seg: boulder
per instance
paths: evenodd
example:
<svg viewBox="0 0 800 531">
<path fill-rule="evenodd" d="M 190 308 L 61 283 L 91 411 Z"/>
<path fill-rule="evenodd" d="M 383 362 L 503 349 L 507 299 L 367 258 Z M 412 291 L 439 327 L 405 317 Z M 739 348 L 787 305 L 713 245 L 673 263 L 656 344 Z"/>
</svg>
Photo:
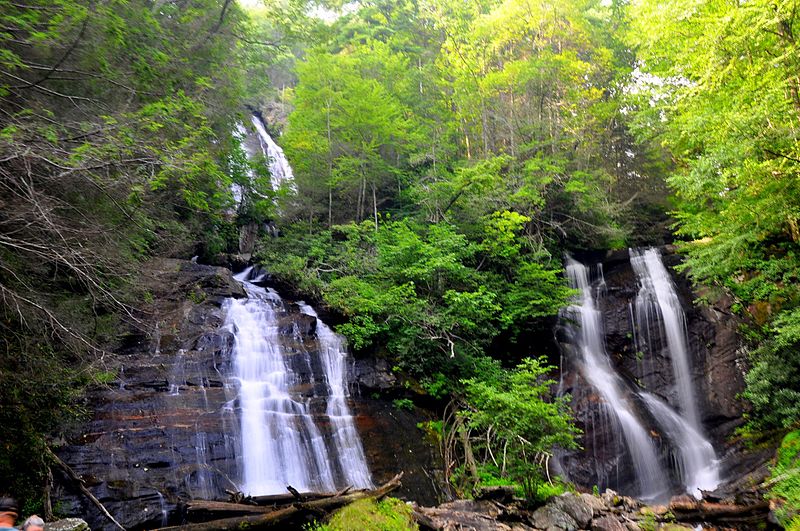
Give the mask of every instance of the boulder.
<svg viewBox="0 0 800 531">
<path fill-rule="evenodd" d="M 478 500 L 461 499 L 439 505 L 439 509 L 447 511 L 477 513 L 486 515 L 492 518 L 497 518 L 502 512 L 496 505 L 489 501 L 483 500 Z"/>
<path fill-rule="evenodd" d="M 545 505 L 534 512 L 531 517 L 531 521 L 536 529 L 551 531 L 575 531 L 580 528 L 574 518 L 554 505 Z"/>
<path fill-rule="evenodd" d="M 621 523 L 618 519 L 612 516 L 604 516 L 599 518 L 595 518 L 591 523 L 591 531 L 627 531 L 626 526 Z"/>
<path fill-rule="evenodd" d="M 507 486 L 484 486 L 479 488 L 475 496 L 476 499 L 481 500 L 489 500 L 496 501 L 500 503 L 508 503 L 512 501 L 515 493 L 513 487 Z"/>
<path fill-rule="evenodd" d="M 577 524 L 579 528 L 587 528 L 593 516 L 593 509 L 583 498 L 570 492 L 568 492 L 551 500 L 550 505 L 562 511 L 570 516 Z"/>
<path fill-rule="evenodd" d="M 415 513 L 422 516 L 427 526 L 443 531 L 528 531 L 530 528 L 520 523 L 515 523 L 513 527 L 504 523 L 497 521 L 498 510 L 494 508 L 494 514 L 488 514 L 481 511 L 492 504 L 488 502 L 472 502 L 468 500 L 460 500 L 433 508 L 415 507 Z"/>
<path fill-rule="evenodd" d="M 44 527 L 45 531 L 90 531 L 89 525 L 83 520 L 79 518 L 69 518 L 46 523 Z"/>
<path fill-rule="evenodd" d="M 580 497 L 586 505 L 592 508 L 593 515 L 596 516 L 603 512 L 607 510 L 608 508 L 603 501 L 599 496 L 595 496 L 591 494 L 585 493 L 581 493 Z"/>
<path fill-rule="evenodd" d="M 371 358 L 356 359 L 353 370 L 353 374 L 356 385 L 366 391 L 385 391 L 392 390 L 398 383 L 397 378 L 392 372 L 387 361 L 382 358 L 376 358 Z"/>
</svg>

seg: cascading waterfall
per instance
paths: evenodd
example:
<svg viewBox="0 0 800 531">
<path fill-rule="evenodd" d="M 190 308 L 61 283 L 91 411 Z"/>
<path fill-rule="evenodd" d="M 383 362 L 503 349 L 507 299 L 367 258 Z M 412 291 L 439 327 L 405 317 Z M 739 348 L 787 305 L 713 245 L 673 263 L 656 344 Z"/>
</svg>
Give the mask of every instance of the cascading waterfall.
<svg viewBox="0 0 800 531">
<path fill-rule="evenodd" d="M 597 391 L 613 413 L 621 428 L 623 437 L 630 455 L 638 484 L 638 495 L 643 498 L 657 498 L 664 495 L 669 489 L 661 468 L 655 445 L 643 423 L 636 415 L 634 407 L 624 396 L 623 391 L 625 384 L 613 369 L 605 349 L 600 312 L 597 308 L 589 279 L 588 267 L 572 259 L 567 259 L 566 271 L 571 287 L 580 291 L 576 303 L 571 305 L 566 309 L 564 317 L 574 322 L 578 329 L 573 329 L 573 341 L 581 356 L 583 365 L 581 374 Z"/>
<path fill-rule="evenodd" d="M 344 372 L 345 355 L 341 340 L 319 320 L 317 326 L 323 375 L 329 390 L 327 411 L 333 433 L 328 442 L 310 412 L 308 403 L 293 395 L 289 389 L 299 382 L 288 365 L 287 352 L 280 342 L 278 315 L 284 308 L 283 302 L 277 293 L 248 282 L 252 267 L 235 277 L 242 282 L 248 295 L 248 299 L 229 299 L 226 303 L 226 324 L 234 334 L 233 361 L 241 428 L 240 439 L 242 466 L 241 490 L 251 495 L 285 493 L 288 484 L 300 491 L 331 491 L 344 486 L 363 488 L 372 485 L 360 441 L 345 399 Z"/>
<path fill-rule="evenodd" d="M 326 412 L 333 432 L 333 440 L 341 465 L 346 484 L 360 488 L 371 488 L 372 483 L 359 435 L 356 429 L 354 420 L 347 403 L 346 369 L 347 353 L 342 339 L 318 318 L 316 332 L 319 344 L 320 356 L 328 391 Z M 307 304 L 299 303 L 302 312 L 317 318 L 316 312 Z"/>
<path fill-rule="evenodd" d="M 680 488 L 699 498 L 704 490 L 713 490 L 719 483 L 718 463 L 713 446 L 704 435 L 695 398 L 686 319 L 673 281 L 656 249 L 630 250 L 630 262 L 640 284 L 636 301 L 628 306 L 639 367 L 645 369 L 645 375 L 654 373 L 657 367 L 656 356 L 669 357 L 676 399 L 679 408 L 673 408 L 661 397 L 644 390 L 648 382 L 628 380 L 618 374 L 607 353 L 598 302 L 606 289 L 602 269 L 598 268 L 594 291 L 588 268 L 571 258 L 567 258 L 566 269 L 571 287 L 578 289 L 580 293 L 575 303 L 564 312 L 565 328 L 571 332 L 568 342 L 574 346 L 580 359 L 579 372 L 602 400 L 599 405 L 590 398 L 584 419 L 593 438 L 586 443 L 591 447 L 595 481 L 609 483 L 610 463 L 619 472 L 619 463 L 609 459 L 609 452 L 621 442 L 630 458 L 632 473 L 640 498 L 660 498 Z M 617 442 L 615 433 L 622 435 Z M 599 428 L 602 440 L 596 434 Z"/>
<path fill-rule="evenodd" d="M 630 249 L 631 264 L 639 280 L 640 288 L 636 301 L 636 336 L 637 348 L 651 357 L 660 349 L 665 349 L 671 360 L 680 415 L 673 411 L 668 405 L 649 393 L 640 393 L 646 405 L 666 434 L 676 444 L 680 459 L 679 473 L 688 493 L 699 496 L 701 490 L 712 490 L 720 483 L 714 448 L 703 435 L 692 382 L 686 320 L 674 284 L 657 250 L 650 248 L 643 250 Z"/>
<path fill-rule="evenodd" d="M 252 160 L 257 154 L 263 155 L 267 163 L 272 188 L 277 191 L 283 184 L 295 192 L 293 171 L 281 147 L 273 140 L 259 116 L 252 114 L 251 121 L 256 133 L 254 136 L 242 123 L 236 123 L 236 135 L 248 158 Z M 244 199 L 245 190 L 239 183 L 231 183 L 231 190 L 236 208 L 240 205 Z M 248 169 L 247 173 L 251 182 L 256 178 L 252 169 Z"/>
<path fill-rule="evenodd" d="M 681 416 L 695 428 L 699 427 L 697 406 L 691 376 L 685 316 L 680 304 L 673 282 L 656 249 L 651 248 L 644 250 L 630 249 L 631 264 L 639 280 L 640 288 L 636 301 L 636 324 L 638 329 L 637 340 L 641 351 L 652 353 L 660 347 L 666 347 L 672 364 Z"/>
<path fill-rule="evenodd" d="M 262 152 L 268 163 L 271 181 L 274 190 L 278 190 L 285 182 L 288 186 L 293 187 L 293 171 L 281 147 L 277 145 L 267 131 L 262 121 L 256 114 L 251 116 L 252 123 L 257 132 Z"/>
<path fill-rule="evenodd" d="M 702 496 L 701 490 L 713 490 L 719 483 L 719 477 L 715 452 L 713 447 L 707 439 L 690 425 L 668 405 L 652 394 L 640 391 L 640 396 L 668 439 L 672 441 L 677 455 L 674 460 L 673 465 L 682 478 L 682 482 L 688 493 L 698 498 Z"/>
</svg>

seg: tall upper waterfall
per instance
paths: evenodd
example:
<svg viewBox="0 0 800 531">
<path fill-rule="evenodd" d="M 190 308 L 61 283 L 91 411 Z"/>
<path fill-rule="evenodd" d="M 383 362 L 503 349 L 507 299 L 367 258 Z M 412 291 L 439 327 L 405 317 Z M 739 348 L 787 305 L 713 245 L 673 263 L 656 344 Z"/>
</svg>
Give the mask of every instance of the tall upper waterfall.
<svg viewBox="0 0 800 531">
<path fill-rule="evenodd" d="M 565 455 L 561 465 L 602 488 L 610 486 L 644 498 L 657 499 L 681 491 L 700 497 L 702 490 L 713 490 L 720 482 L 717 458 L 713 447 L 704 434 L 692 372 L 692 359 L 686 319 L 674 283 L 657 249 L 629 250 L 630 265 L 638 282 L 638 295 L 615 305 L 616 313 L 608 315 L 608 321 L 622 341 L 617 340 L 612 352 L 614 361 L 607 351 L 603 309 L 606 284 L 600 267 L 593 283 L 589 268 L 568 257 L 566 271 L 571 287 L 580 291 L 577 299 L 562 313 L 562 327 L 567 333 L 563 343 L 565 356 L 562 366 L 562 392 L 573 394 L 573 406 L 580 421 L 591 438 L 583 442 L 587 451 L 583 456 Z M 638 366 L 626 365 L 625 354 L 630 352 L 632 338 Z M 627 293 L 631 276 L 626 276 L 622 293 Z"/>
<path fill-rule="evenodd" d="M 278 190 L 284 182 L 291 187 L 293 184 L 293 174 L 292 169 L 281 147 L 277 145 L 268 133 L 262 121 L 257 115 L 253 114 L 251 118 L 252 123 L 258 135 L 260 145 L 262 152 L 268 163 L 271 181 L 274 190 Z"/>
<path fill-rule="evenodd" d="M 266 161 L 272 189 L 276 191 L 285 185 L 291 190 L 295 190 L 293 171 L 282 149 L 272 138 L 267 131 L 264 124 L 258 115 L 252 114 L 250 119 L 254 129 L 248 129 L 241 123 L 236 123 L 236 135 L 249 160 L 253 160 L 257 155 L 262 155 Z M 244 199 L 244 189 L 242 185 L 235 183 L 231 183 L 231 190 L 237 209 Z M 253 170 L 248 168 L 248 177 L 252 183 L 255 176 Z"/>
<path fill-rule="evenodd" d="M 247 299 L 229 299 L 226 303 L 226 324 L 234 334 L 233 361 L 234 365 L 233 380 L 236 388 L 241 430 L 240 435 L 242 479 L 240 489 L 251 495 L 284 493 L 289 485 L 301 491 L 330 491 L 348 486 L 359 488 L 371 487 L 372 483 L 362 447 L 346 398 L 346 353 L 341 339 L 320 321 L 316 321 L 316 332 L 319 345 L 319 361 L 303 347 L 299 353 L 286 347 L 281 337 L 279 314 L 285 310 L 285 305 L 278 294 L 248 281 L 253 269 L 249 268 L 234 278 L 242 282 L 248 295 Z M 314 378 L 325 382 L 327 407 L 324 415 L 312 412 L 308 402 L 294 388 L 300 383 L 289 360 L 298 355 L 304 358 L 296 362 L 315 373 Z M 304 313 L 316 316 L 308 306 L 302 304 L 301 309 Z"/>
</svg>

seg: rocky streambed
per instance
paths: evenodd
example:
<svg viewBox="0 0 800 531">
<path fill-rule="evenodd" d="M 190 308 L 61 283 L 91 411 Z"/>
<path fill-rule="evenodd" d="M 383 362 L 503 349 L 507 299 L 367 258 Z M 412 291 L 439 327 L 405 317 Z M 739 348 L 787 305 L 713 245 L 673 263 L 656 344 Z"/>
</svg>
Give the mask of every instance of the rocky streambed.
<svg viewBox="0 0 800 531">
<path fill-rule="evenodd" d="M 484 492 L 475 500 L 457 500 L 431 508 L 414 506 L 414 514 L 421 528 L 447 531 L 462 530 L 517 531 L 539 530 L 544 531 L 649 531 L 659 529 L 670 531 L 685 529 L 762 529 L 769 523 L 769 505 L 764 499 L 740 505 L 732 500 L 716 502 L 699 501 L 683 496 L 673 498 L 668 504 L 655 506 L 646 505 L 634 499 L 609 490 L 600 495 L 569 492 L 551 499 L 545 504 L 535 509 L 527 509 L 511 496 L 511 492 L 499 487 Z"/>
</svg>

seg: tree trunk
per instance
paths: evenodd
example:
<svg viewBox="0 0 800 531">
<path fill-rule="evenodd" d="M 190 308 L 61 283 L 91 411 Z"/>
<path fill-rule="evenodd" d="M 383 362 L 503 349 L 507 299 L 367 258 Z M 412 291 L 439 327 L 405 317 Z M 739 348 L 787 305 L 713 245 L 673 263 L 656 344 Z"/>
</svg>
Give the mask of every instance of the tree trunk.
<svg viewBox="0 0 800 531">
<path fill-rule="evenodd" d="M 67 475 L 71 479 L 75 482 L 81 491 L 104 515 L 116 527 L 124 531 L 125 529 L 109 512 L 105 507 L 88 489 L 85 485 L 82 478 L 70 467 L 48 448 L 47 447 L 46 452 L 49 456 Z"/>
<path fill-rule="evenodd" d="M 377 233 L 378 229 L 378 213 L 377 209 L 376 188 L 374 181 L 372 184 L 373 210 L 375 230 Z"/>
<path fill-rule="evenodd" d="M 328 98 L 327 105 L 327 113 L 326 117 L 327 129 L 328 151 L 328 220 L 329 230 L 332 226 L 332 189 L 333 185 L 332 180 L 332 139 L 330 119 L 331 107 L 331 100 Z"/>
<path fill-rule="evenodd" d="M 766 501 L 750 505 L 738 505 L 689 500 L 673 500 L 669 505 L 670 511 L 674 514 L 677 521 L 731 521 L 748 520 L 753 518 L 764 521 L 770 509 L 769 502 Z"/>
</svg>

